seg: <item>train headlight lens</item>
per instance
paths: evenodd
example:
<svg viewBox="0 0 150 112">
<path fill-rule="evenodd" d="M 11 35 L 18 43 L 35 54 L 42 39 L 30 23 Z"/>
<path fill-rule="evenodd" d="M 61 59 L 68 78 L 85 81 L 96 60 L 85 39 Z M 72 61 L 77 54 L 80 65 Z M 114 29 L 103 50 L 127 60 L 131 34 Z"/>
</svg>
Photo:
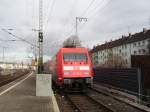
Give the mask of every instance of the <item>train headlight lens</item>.
<svg viewBox="0 0 150 112">
<path fill-rule="evenodd" d="M 72 74 L 70 72 L 66 71 L 65 70 L 64 75 L 67 75 Z"/>
<path fill-rule="evenodd" d="M 80 66 L 80 70 L 89 70 L 90 69 L 89 66 Z"/>
<path fill-rule="evenodd" d="M 89 75 L 89 72 L 87 71 L 82 73 L 86 74 L 84 75 Z"/>
<path fill-rule="evenodd" d="M 60 77 L 57 79 L 62 80 L 62 78 Z"/>
</svg>

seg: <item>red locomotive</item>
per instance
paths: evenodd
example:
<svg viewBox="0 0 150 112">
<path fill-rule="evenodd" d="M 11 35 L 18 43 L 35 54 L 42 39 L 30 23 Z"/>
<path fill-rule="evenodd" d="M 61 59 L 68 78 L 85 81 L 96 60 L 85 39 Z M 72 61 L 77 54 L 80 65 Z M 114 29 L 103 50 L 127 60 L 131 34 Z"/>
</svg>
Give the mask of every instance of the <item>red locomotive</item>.
<svg viewBox="0 0 150 112">
<path fill-rule="evenodd" d="M 89 86 L 91 86 L 93 81 L 93 74 L 91 58 L 88 52 L 88 49 L 84 48 L 61 48 L 57 54 L 56 57 L 56 64 L 55 73 L 53 73 L 53 79 L 55 82 L 59 87 L 81 88 Z M 53 68 L 54 70 L 54 67 L 50 67 Z"/>
</svg>

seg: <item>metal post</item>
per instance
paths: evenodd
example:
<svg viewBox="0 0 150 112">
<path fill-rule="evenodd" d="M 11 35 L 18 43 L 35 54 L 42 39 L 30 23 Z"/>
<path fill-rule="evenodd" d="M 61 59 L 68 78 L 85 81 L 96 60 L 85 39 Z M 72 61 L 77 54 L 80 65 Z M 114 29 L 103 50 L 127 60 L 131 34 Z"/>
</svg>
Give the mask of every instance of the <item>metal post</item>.
<svg viewBox="0 0 150 112">
<path fill-rule="evenodd" d="M 149 28 L 150 26 L 150 16 L 149 18 Z"/>
<path fill-rule="evenodd" d="M 138 103 L 141 104 L 142 95 L 142 91 L 141 80 L 142 82 L 141 77 L 141 68 L 138 67 L 137 71 L 138 83 Z"/>
<path fill-rule="evenodd" d="M 43 33 L 41 32 L 39 32 L 39 53 L 38 66 L 38 73 L 42 73 L 43 71 Z"/>
<path fill-rule="evenodd" d="M 3 65 L 4 63 L 4 57 L 5 59 L 4 55 L 5 57 L 4 53 L 5 47 L 3 47 L 3 55 L 2 60 L 3 58 Z"/>
<path fill-rule="evenodd" d="M 43 71 L 43 17 L 42 19 L 43 13 L 43 0 L 39 0 L 39 41 L 38 39 L 39 45 L 39 52 L 38 65 L 38 73 L 42 73 Z"/>
<path fill-rule="evenodd" d="M 3 54 L 2 61 L 3 59 L 3 64 L 5 64 L 5 49 L 8 47 L 3 47 Z"/>
<path fill-rule="evenodd" d="M 87 20 L 87 18 L 80 17 L 76 17 L 75 29 L 76 29 L 75 35 L 78 36 L 78 19 L 80 23 L 81 22 L 84 20 L 85 23 Z"/>
<path fill-rule="evenodd" d="M 38 55 L 39 46 L 37 47 L 35 47 L 34 51 L 35 61 L 35 70 L 37 74 L 38 72 L 38 57 L 37 53 Z M 32 29 L 32 31 L 37 32 L 39 32 L 39 29 Z M 37 44 L 40 42 L 36 41 L 35 46 L 37 46 Z M 37 36 L 35 32 L 35 38 Z"/>
<path fill-rule="evenodd" d="M 78 17 L 76 17 L 76 24 L 75 28 L 76 30 L 75 34 L 77 37 L 78 33 L 78 28 L 77 30 L 78 26 L 78 22 L 77 21 Z"/>
</svg>

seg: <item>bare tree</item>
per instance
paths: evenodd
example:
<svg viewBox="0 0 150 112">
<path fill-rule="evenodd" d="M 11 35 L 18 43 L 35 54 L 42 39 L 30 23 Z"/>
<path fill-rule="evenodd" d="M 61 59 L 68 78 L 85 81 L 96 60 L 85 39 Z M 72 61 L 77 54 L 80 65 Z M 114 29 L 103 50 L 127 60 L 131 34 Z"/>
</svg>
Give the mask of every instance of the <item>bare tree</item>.
<svg viewBox="0 0 150 112">
<path fill-rule="evenodd" d="M 63 43 L 63 47 L 70 47 L 73 48 L 71 47 L 76 48 L 81 47 L 81 43 L 78 37 L 74 35 L 72 35 L 72 36 L 66 39 Z"/>
<path fill-rule="evenodd" d="M 125 68 L 126 67 L 126 63 L 122 56 L 117 55 L 115 54 L 111 54 L 110 56 L 110 53 L 107 59 L 103 64 L 100 64 L 96 67 L 105 68 Z"/>
</svg>

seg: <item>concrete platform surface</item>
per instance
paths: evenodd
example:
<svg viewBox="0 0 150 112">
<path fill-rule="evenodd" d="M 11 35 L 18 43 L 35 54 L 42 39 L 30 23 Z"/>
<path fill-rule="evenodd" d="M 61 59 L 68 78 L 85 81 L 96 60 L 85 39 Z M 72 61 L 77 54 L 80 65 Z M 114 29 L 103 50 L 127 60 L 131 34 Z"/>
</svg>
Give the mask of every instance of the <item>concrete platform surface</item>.
<svg viewBox="0 0 150 112">
<path fill-rule="evenodd" d="M 9 90 L 10 91 L 5 90 L 5 93 L 3 90 L 3 94 L 1 91 L 0 94 L 0 112 L 54 112 L 55 109 L 52 107 L 57 107 L 53 105 L 53 103 L 52 99 L 55 100 L 55 99 L 51 97 L 37 97 L 36 94 L 36 76 L 33 74 L 28 76 L 24 79 L 24 81 L 17 82 L 19 83 L 15 86 L 14 85 L 8 88 Z"/>
</svg>

